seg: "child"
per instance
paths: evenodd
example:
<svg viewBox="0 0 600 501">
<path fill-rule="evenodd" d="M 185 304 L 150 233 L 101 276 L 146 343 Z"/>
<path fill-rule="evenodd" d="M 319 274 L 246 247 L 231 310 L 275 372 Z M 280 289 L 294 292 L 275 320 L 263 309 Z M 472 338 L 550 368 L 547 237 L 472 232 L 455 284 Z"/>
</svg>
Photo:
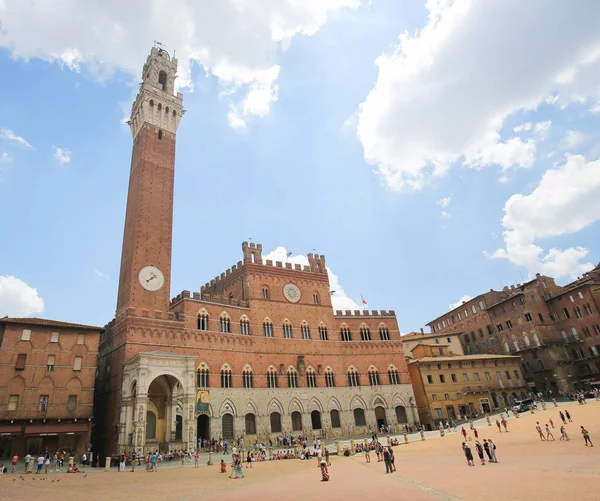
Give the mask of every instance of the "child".
<svg viewBox="0 0 600 501">
<path fill-rule="evenodd" d="M 220 473 L 226 473 L 226 465 L 223 459 L 221 459 L 220 466 Z"/>
<path fill-rule="evenodd" d="M 320 464 L 322 479 L 322 481 L 328 481 L 329 479 L 329 475 L 326 461 L 324 460 L 322 460 Z"/>
</svg>

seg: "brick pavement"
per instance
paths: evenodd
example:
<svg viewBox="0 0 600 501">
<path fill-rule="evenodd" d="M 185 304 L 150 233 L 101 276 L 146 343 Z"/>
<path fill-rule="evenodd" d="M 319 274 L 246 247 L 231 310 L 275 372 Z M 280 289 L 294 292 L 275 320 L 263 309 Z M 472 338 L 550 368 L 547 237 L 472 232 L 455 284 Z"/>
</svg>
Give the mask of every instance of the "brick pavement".
<svg viewBox="0 0 600 501">
<path fill-rule="evenodd" d="M 254 468 L 245 470 L 245 479 L 232 480 L 225 474 L 220 474 L 218 465 L 196 469 L 191 466 L 164 468 L 155 473 L 147 473 L 141 469 L 133 473 L 105 473 L 71 475 L 59 473 L 44 476 L 0 475 L 0 491 L 6 499 L 35 499 L 58 496 L 69 499 L 104 500 L 114 498 L 184 501 L 204 500 L 215 501 L 226 493 L 243 496 L 245 500 L 281 498 L 290 501 L 322 496 L 332 499 L 371 499 L 380 494 L 397 498 L 409 498 L 414 501 L 483 501 L 531 499 L 557 499 L 575 498 L 579 501 L 597 500 L 598 496 L 592 487 L 599 478 L 598 453 L 600 445 L 594 448 L 585 447 L 579 429 L 582 424 L 590 431 L 592 440 L 600 444 L 600 402 L 591 401 L 587 405 L 565 404 L 509 421 L 509 433 L 499 433 L 496 427 L 478 426 L 479 438 L 492 438 L 497 444 L 498 464 L 478 465 L 468 469 L 461 448 L 461 436 L 456 434 L 395 447 L 397 473 L 386 475 L 383 463 L 377 463 L 373 453 L 371 465 L 366 464 L 361 454 L 351 458 L 332 458 L 331 482 L 321 483 L 316 461 L 285 460 L 253 464 Z M 550 416 L 554 420 L 556 442 L 540 442 L 535 430 L 535 421 L 545 424 Z M 568 427 L 572 440 L 566 443 L 558 440 L 560 423 L 558 410 L 567 408 L 574 420 Z"/>
</svg>

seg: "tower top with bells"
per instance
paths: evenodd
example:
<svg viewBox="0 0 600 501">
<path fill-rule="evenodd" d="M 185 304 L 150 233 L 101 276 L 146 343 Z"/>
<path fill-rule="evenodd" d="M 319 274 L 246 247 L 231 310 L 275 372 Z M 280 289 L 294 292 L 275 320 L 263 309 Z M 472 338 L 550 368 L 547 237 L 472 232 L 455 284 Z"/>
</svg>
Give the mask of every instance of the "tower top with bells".
<svg viewBox="0 0 600 501">
<path fill-rule="evenodd" d="M 171 58 L 168 52 L 161 48 L 153 47 L 143 67 L 140 89 L 133 104 L 130 119 L 127 123 L 130 125 L 132 136 L 135 139 L 142 126 L 147 123 L 165 131 L 175 134 L 183 113 L 183 95 L 179 92 L 175 94 L 175 84 L 178 62 L 175 56 Z"/>
</svg>

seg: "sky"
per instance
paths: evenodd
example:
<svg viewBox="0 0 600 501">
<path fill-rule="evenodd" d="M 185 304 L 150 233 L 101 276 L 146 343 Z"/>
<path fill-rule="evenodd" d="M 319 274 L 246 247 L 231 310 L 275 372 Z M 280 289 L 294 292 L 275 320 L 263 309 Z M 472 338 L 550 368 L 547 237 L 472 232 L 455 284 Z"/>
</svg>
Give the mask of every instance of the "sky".
<svg viewBox="0 0 600 501">
<path fill-rule="evenodd" d="M 184 94 L 184 114 L 177 135 L 171 296 L 183 290 L 195 290 L 241 259 L 241 241 L 263 243 L 263 257 L 281 260 L 291 250 L 291 261 L 305 264 L 307 253 L 325 254 L 332 284 L 334 309 L 360 309 L 363 295 L 369 309 L 395 310 L 402 333 L 417 330 L 462 299 L 521 282 L 539 272 L 566 283 L 600 262 L 600 3 L 592 0 L 391 1 L 387 0 L 222 0 L 218 2 L 131 0 L 124 4 L 115 0 L 0 0 L 0 232 L 0 316 L 35 316 L 94 325 L 106 325 L 115 311 L 132 139 L 126 121 L 141 78 L 141 69 L 155 39 L 179 59 L 178 89 Z"/>
</svg>

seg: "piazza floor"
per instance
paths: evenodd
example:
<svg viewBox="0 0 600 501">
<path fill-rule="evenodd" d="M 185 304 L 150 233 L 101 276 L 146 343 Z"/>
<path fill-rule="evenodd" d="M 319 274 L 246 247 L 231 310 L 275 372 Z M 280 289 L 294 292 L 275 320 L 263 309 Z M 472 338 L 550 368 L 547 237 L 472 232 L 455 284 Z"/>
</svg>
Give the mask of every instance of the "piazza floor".
<svg viewBox="0 0 600 501">
<path fill-rule="evenodd" d="M 479 439 L 492 438 L 497 446 L 498 463 L 481 466 L 473 446 L 476 467 L 467 467 L 461 448 L 460 433 L 452 433 L 442 438 L 428 434 L 427 440 L 395 447 L 397 473 L 385 474 L 384 464 L 376 462 L 375 454 L 371 455 L 371 464 L 366 464 L 363 456 L 332 458 L 330 482 L 321 483 L 316 461 L 285 460 L 255 463 L 252 469 L 244 469 L 245 479 L 234 480 L 219 472 L 219 465 L 195 467 L 191 466 L 162 468 L 156 473 L 148 473 L 139 468 L 135 473 L 99 472 L 84 474 L 53 473 L 46 476 L 38 475 L 9 474 L 0 476 L 0 490 L 3 499 L 43 499 L 52 498 L 98 500 L 117 499 L 151 499 L 155 501 L 192 501 L 198 499 L 211 501 L 221 499 L 224 493 L 235 495 L 247 500 L 263 499 L 304 500 L 322 496 L 332 499 L 374 499 L 381 496 L 387 499 L 409 498 L 413 501 L 440 500 L 471 500 L 500 501 L 526 499 L 562 500 L 574 498 L 578 501 L 597 500 L 599 496 L 594 486 L 600 475 L 598 456 L 600 450 L 600 402 L 588 401 L 588 405 L 564 404 L 509 420 L 509 433 L 499 433 L 495 425 L 478 427 Z M 555 442 L 541 442 L 535 429 L 536 420 L 543 424 L 553 418 Z M 572 440 L 560 442 L 560 409 L 568 409 L 573 420 L 566 428 Z M 585 447 L 579 426 L 584 425 L 590 432 L 595 447 Z"/>
</svg>

